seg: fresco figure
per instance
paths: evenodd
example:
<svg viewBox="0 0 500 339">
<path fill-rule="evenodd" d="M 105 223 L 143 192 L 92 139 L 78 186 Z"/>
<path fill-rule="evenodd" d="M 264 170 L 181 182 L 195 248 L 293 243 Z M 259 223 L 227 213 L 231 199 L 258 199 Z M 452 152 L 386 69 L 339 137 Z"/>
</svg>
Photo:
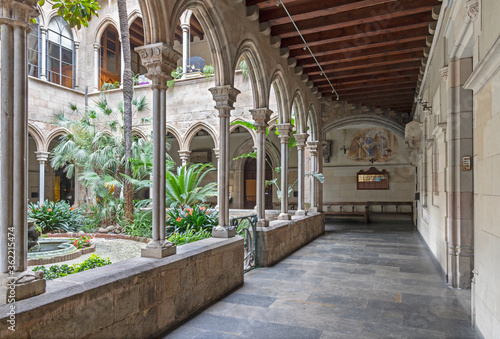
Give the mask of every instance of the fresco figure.
<svg viewBox="0 0 500 339">
<path fill-rule="evenodd" d="M 389 131 L 382 128 L 367 128 L 369 129 L 358 130 L 353 137 L 350 144 L 348 158 L 357 161 L 385 162 L 390 160 L 394 154 L 393 149 L 397 149 L 397 142 L 395 136 Z"/>
</svg>

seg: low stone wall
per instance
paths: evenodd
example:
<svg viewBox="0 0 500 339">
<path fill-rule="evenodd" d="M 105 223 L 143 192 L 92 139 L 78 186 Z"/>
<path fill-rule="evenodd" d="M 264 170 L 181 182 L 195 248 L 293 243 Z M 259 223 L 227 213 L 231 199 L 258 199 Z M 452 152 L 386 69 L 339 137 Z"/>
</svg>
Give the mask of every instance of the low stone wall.
<svg viewBox="0 0 500 339">
<path fill-rule="evenodd" d="M 271 266 L 321 235 L 325 233 L 325 223 L 324 214 L 320 213 L 311 213 L 306 216 L 293 216 L 291 221 L 271 221 L 269 227 L 257 227 L 257 245 L 256 262 L 257 266 Z"/>
<path fill-rule="evenodd" d="M 38 258 L 28 259 L 28 266 L 43 265 L 51 264 L 56 263 L 63 262 L 75 259 L 83 255 L 95 252 L 96 248 L 96 244 L 91 244 L 89 247 L 78 249 L 75 251 L 67 254 L 46 258 Z"/>
<path fill-rule="evenodd" d="M 243 267 L 244 245 L 241 237 L 226 239 L 211 238 L 178 247 L 177 254 L 163 259 L 136 258 L 57 279 L 47 282 L 47 293 L 15 303 L 15 332 L 8 330 L 7 315 L 12 304 L 0 306 L 0 338 L 94 337 L 101 338 L 142 338 L 159 336 L 175 325 L 239 286 L 243 283 Z"/>
</svg>

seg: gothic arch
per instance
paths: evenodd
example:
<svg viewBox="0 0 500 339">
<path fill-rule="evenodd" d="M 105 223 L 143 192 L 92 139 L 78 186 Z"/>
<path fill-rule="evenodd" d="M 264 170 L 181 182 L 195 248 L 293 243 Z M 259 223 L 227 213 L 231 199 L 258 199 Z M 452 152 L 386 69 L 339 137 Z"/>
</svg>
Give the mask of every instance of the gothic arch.
<svg viewBox="0 0 500 339">
<path fill-rule="evenodd" d="M 306 122 L 307 115 L 305 111 L 304 101 L 300 90 L 296 90 L 293 96 L 293 100 L 291 102 L 290 107 L 290 111 L 296 113 L 295 120 L 295 130 L 299 133 L 303 133 L 306 131 L 306 127 L 307 121 Z"/>
<path fill-rule="evenodd" d="M 195 124 L 191 125 L 184 135 L 183 146 L 182 150 L 189 150 L 192 141 L 195 136 L 199 131 L 203 130 L 207 131 L 212 138 L 214 143 L 214 148 L 218 148 L 219 146 L 219 140 L 217 132 L 214 129 L 214 127 L 204 122 L 196 122 Z"/>
<path fill-rule="evenodd" d="M 141 18 L 142 20 L 142 15 L 140 10 L 139 9 L 135 9 L 129 14 L 128 19 L 128 23 L 129 27 L 131 26 L 134 21 L 138 18 Z"/>
<path fill-rule="evenodd" d="M 43 10 L 41 6 L 38 5 L 38 2 L 36 6 L 39 13 L 38 20 L 39 25 L 42 27 L 47 27 L 48 21 L 47 17 L 47 13 Z"/>
<path fill-rule="evenodd" d="M 269 89 L 273 86 L 276 97 L 277 104 L 278 110 L 278 120 L 283 123 L 289 123 L 291 115 L 289 108 L 288 90 L 283 72 L 279 64 L 278 67 L 274 72 L 271 78 Z"/>
<path fill-rule="evenodd" d="M 42 132 L 41 131 L 38 127 L 31 122 L 28 122 L 28 132 L 32 137 L 35 142 L 36 147 L 36 151 L 47 151 L 45 139 Z"/>
<path fill-rule="evenodd" d="M 165 17 L 172 19 L 169 21 L 168 39 L 160 40 L 173 45 L 175 30 L 178 20 L 186 9 L 191 9 L 203 28 L 206 37 L 212 53 L 212 58 L 214 65 L 215 86 L 229 85 L 233 86 L 234 76 L 234 72 L 230 67 L 232 58 L 229 48 L 231 45 L 226 35 L 226 26 L 216 10 L 214 10 L 215 5 L 213 0 L 180 0 L 175 2 L 170 15 L 165 15 L 156 23 L 165 22 Z M 158 3 L 163 3 L 163 1 L 150 3 L 151 8 Z"/>
<path fill-rule="evenodd" d="M 255 130 L 249 128 L 243 125 L 233 125 L 231 123 L 230 128 L 230 131 L 228 132 L 232 133 L 236 128 L 241 127 L 248 131 L 251 136 L 254 143 L 255 145 L 256 143 L 256 134 Z M 239 118 L 237 118 L 230 122 L 232 123 L 235 121 L 250 122 Z"/>
<path fill-rule="evenodd" d="M 46 140 L 45 149 L 48 150 L 51 142 L 57 137 L 65 135 L 71 134 L 70 130 L 64 127 L 58 127 L 50 132 L 47 137 Z"/>
<path fill-rule="evenodd" d="M 133 127 L 132 130 L 132 135 L 139 136 L 141 138 L 146 140 L 150 138 L 149 137 L 146 133 L 146 132 L 141 129 L 137 127 Z"/>
<path fill-rule="evenodd" d="M 233 154 L 231 158 L 235 158 L 243 154 L 248 153 L 253 151 L 254 142 L 250 138 L 240 144 Z M 270 159 L 271 163 L 273 169 L 281 165 L 275 161 L 274 152 L 279 156 L 280 154 L 279 150 L 273 145 L 267 142 L 266 143 L 266 155 Z M 244 166 L 246 158 L 242 158 L 231 162 L 231 170 L 242 170 Z"/>
<path fill-rule="evenodd" d="M 404 127 L 393 121 L 388 119 L 381 116 L 365 115 L 358 115 L 350 117 L 347 117 L 335 120 L 333 122 L 329 123 L 323 127 L 323 135 L 324 137 L 329 130 L 343 127 L 361 125 L 359 124 L 364 124 L 377 126 L 385 128 L 393 132 L 404 139 Z"/>
<path fill-rule="evenodd" d="M 43 26 L 46 28 L 48 28 L 48 26 L 51 20 L 55 17 L 59 16 L 57 10 L 53 10 L 46 15 L 46 20 Z M 73 41 L 76 43 L 80 43 L 79 34 L 79 32 L 76 27 L 70 28 L 71 32 L 73 36 Z"/>
<path fill-rule="evenodd" d="M 315 141 L 319 140 L 319 136 L 318 131 L 319 130 L 318 119 L 317 115 L 316 110 L 312 102 L 309 106 L 307 117 L 307 121 L 306 121 L 308 129 L 308 131 L 306 127 L 307 132 L 310 136 L 309 135 L 309 140 L 313 140 Z"/>
<path fill-rule="evenodd" d="M 109 25 L 112 25 L 118 33 L 119 38 L 121 41 L 121 37 L 118 23 L 113 19 L 109 16 L 107 16 L 98 24 L 94 38 L 94 43 L 98 45 L 102 44 L 101 43 L 101 39 L 102 35 Z"/>
<path fill-rule="evenodd" d="M 270 90 L 268 90 L 265 78 L 265 71 L 263 67 L 263 62 L 256 46 L 255 42 L 250 39 L 243 40 L 238 48 L 234 61 L 233 70 L 236 70 L 238 60 L 243 57 L 247 64 L 249 75 L 252 85 L 254 108 L 268 107 L 269 103 L 269 94 Z"/>
</svg>

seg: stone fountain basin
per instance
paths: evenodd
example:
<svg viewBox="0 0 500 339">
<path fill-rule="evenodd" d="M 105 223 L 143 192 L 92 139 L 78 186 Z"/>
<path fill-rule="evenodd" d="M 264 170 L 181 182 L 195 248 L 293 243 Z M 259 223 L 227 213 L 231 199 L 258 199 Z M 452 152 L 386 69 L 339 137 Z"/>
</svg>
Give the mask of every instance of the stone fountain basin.
<svg viewBox="0 0 500 339">
<path fill-rule="evenodd" d="M 37 249 L 38 246 L 33 247 L 28 254 L 28 259 L 43 258 L 58 256 L 70 253 L 76 251 L 76 247 L 71 243 L 69 239 L 65 238 L 39 238 L 38 241 L 41 249 Z"/>
</svg>

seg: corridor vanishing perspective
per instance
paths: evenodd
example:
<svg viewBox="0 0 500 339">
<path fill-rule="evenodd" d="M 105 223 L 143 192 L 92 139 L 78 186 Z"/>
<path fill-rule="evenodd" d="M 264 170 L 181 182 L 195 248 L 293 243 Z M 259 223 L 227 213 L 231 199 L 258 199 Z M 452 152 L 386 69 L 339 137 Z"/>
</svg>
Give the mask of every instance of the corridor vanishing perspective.
<svg viewBox="0 0 500 339">
<path fill-rule="evenodd" d="M 247 273 L 242 287 L 164 337 L 168 339 L 195 338 L 406 338 L 477 338 L 470 324 L 470 291 L 453 289 L 446 284 L 437 264 L 411 223 L 391 222 L 364 224 L 357 222 L 345 222 L 335 223 L 326 221 L 326 234 L 315 240 L 273 267 L 259 268 Z"/>
</svg>

